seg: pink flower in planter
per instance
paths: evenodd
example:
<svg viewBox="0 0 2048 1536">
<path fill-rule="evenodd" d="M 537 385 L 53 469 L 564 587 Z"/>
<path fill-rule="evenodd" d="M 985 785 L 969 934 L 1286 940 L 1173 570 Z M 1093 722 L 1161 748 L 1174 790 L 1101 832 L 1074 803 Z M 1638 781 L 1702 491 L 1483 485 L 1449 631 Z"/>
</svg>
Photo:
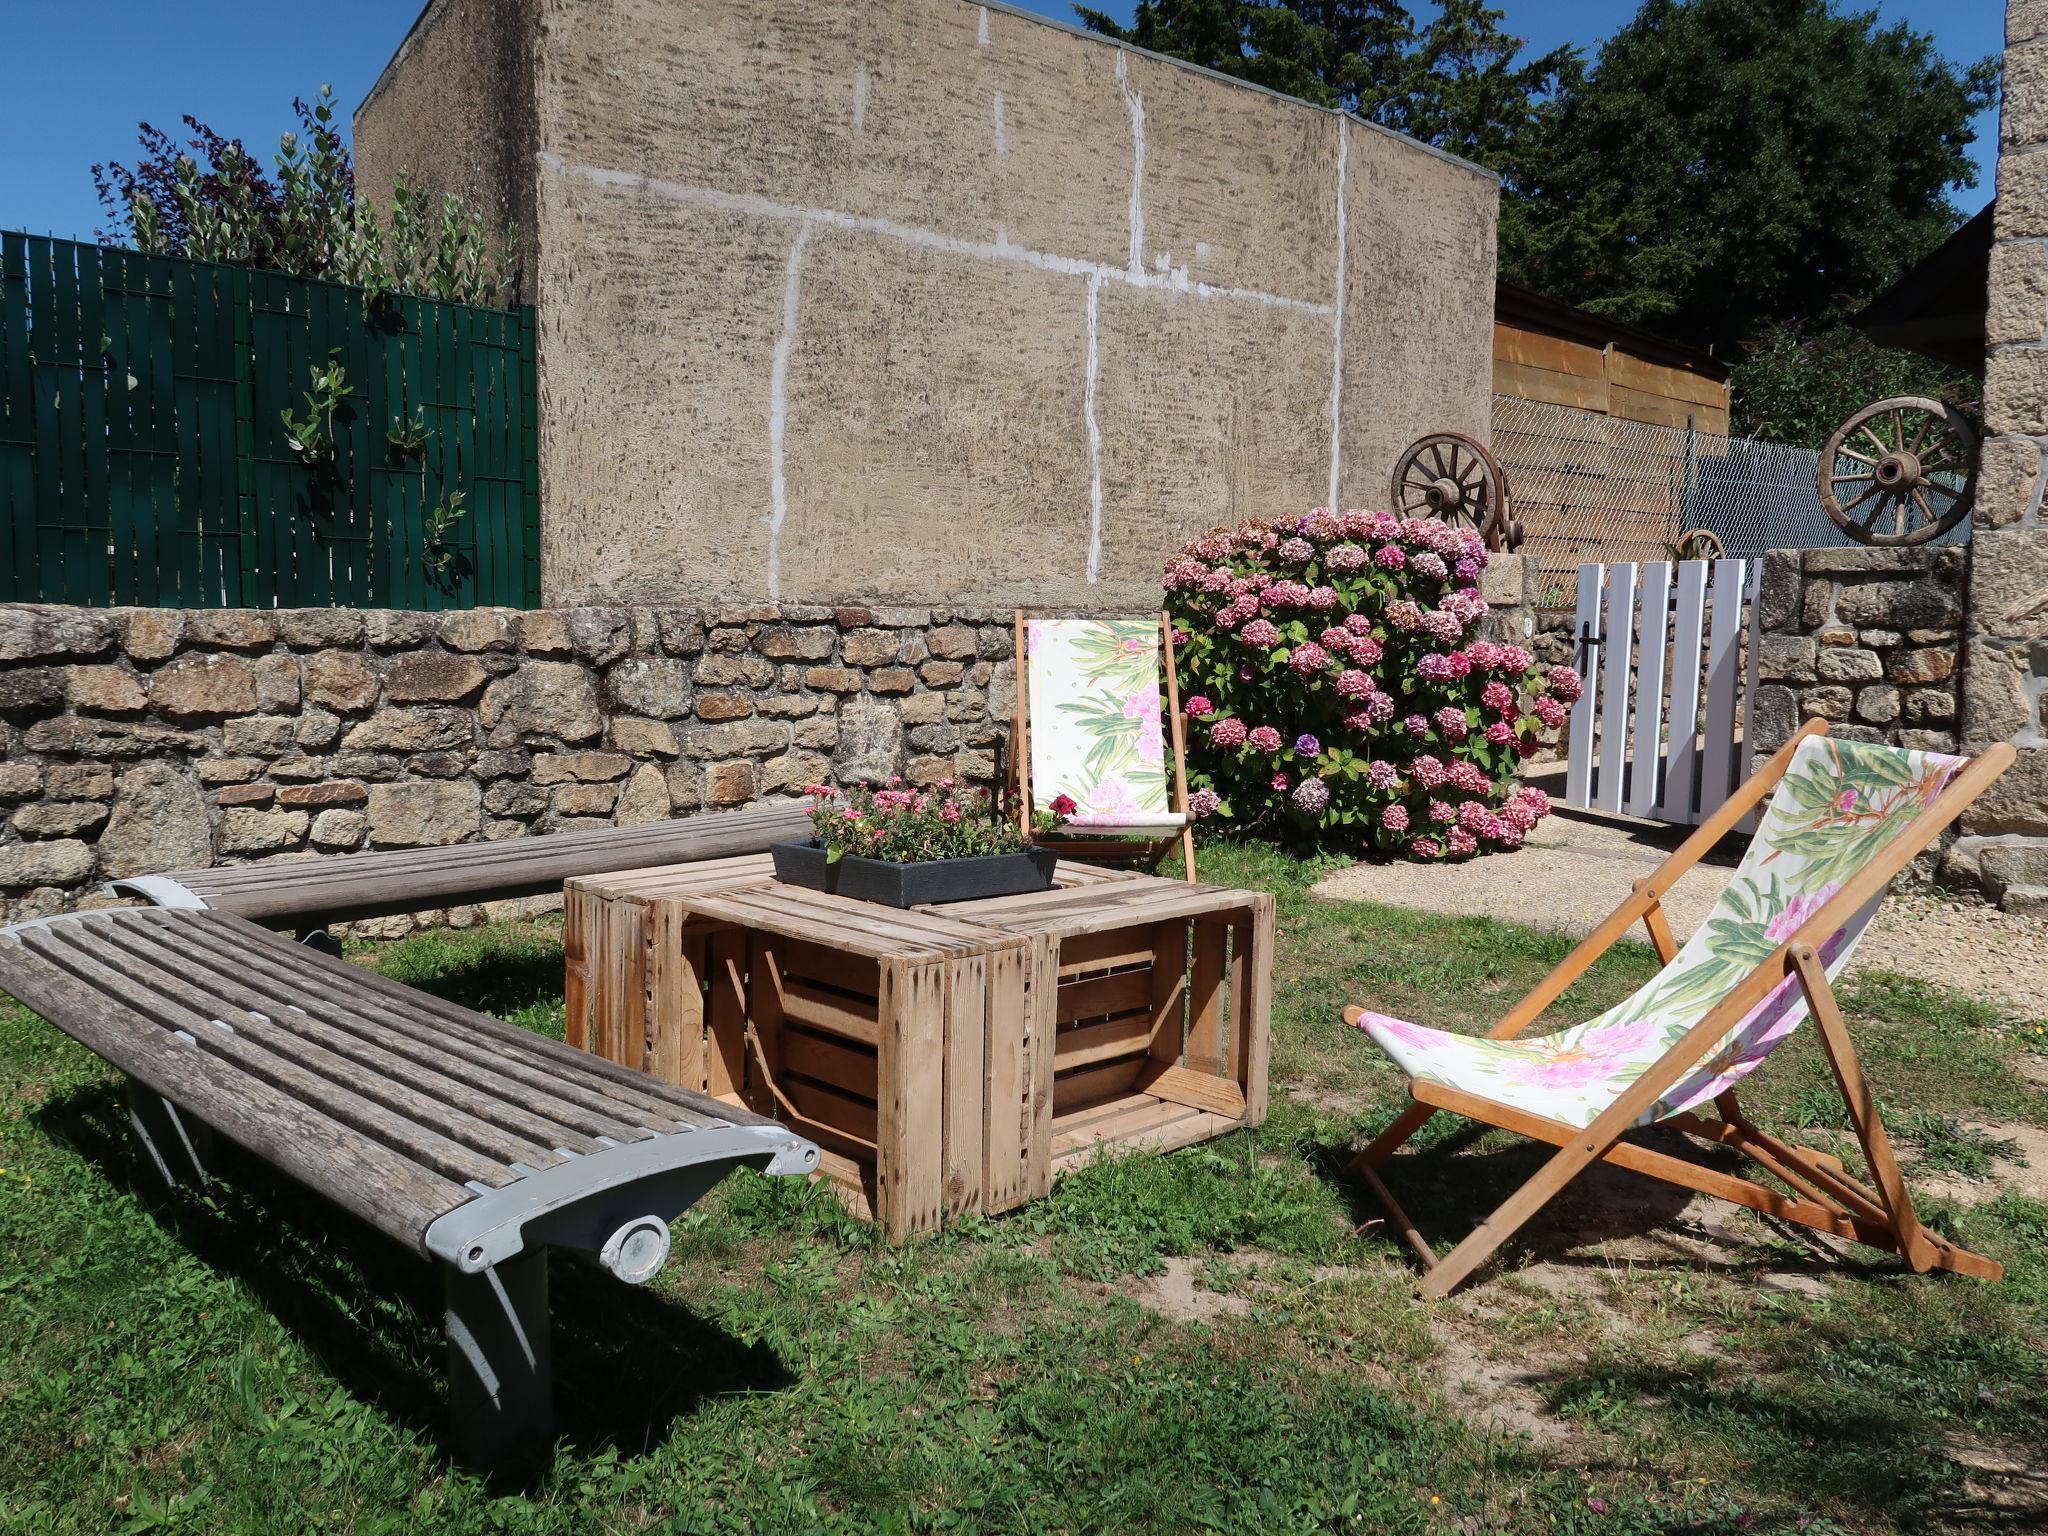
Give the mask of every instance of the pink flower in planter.
<svg viewBox="0 0 2048 1536">
<path fill-rule="evenodd" d="M 1330 664 L 1330 654 L 1321 646 L 1309 640 L 1296 646 L 1291 651 L 1288 664 L 1292 670 L 1305 676 L 1312 676 L 1325 670 Z"/>
<path fill-rule="evenodd" d="M 1409 599 L 1400 599 L 1388 605 L 1385 612 L 1386 620 L 1390 627 L 1402 631 L 1412 631 L 1422 624 L 1423 611 L 1419 605 Z"/>
<path fill-rule="evenodd" d="M 1247 740 L 1255 750 L 1266 753 L 1276 752 L 1281 748 L 1283 738 L 1275 726 L 1263 725 L 1250 730 Z"/>
<path fill-rule="evenodd" d="M 1447 824 L 1457 820 L 1457 811 L 1451 804 L 1439 799 L 1432 799 L 1428 806 L 1428 818 L 1434 822 Z"/>
<path fill-rule="evenodd" d="M 1232 573 L 1225 567 L 1216 567 L 1211 569 L 1199 579 L 1202 590 L 1212 593 L 1221 593 L 1231 590 L 1234 579 Z"/>
<path fill-rule="evenodd" d="M 1414 759 L 1410 765 L 1411 774 L 1420 785 L 1427 789 L 1437 788 L 1453 776 L 1442 761 L 1431 754 L 1423 754 Z"/>
<path fill-rule="evenodd" d="M 1477 578 L 1483 567 L 1480 561 L 1469 556 L 1458 558 L 1453 567 L 1454 576 L 1462 580 L 1472 580 Z"/>
<path fill-rule="evenodd" d="M 1273 773 L 1268 786 L 1276 793 L 1282 793 L 1286 792 L 1292 781 L 1289 774 L 1283 771 Z"/>
<path fill-rule="evenodd" d="M 1415 858 L 1422 860 L 1431 860 L 1440 857 L 1443 851 L 1442 845 L 1432 838 L 1422 837 L 1414 840 L 1410 845 L 1410 851 Z"/>
<path fill-rule="evenodd" d="M 1419 575 L 1431 580 L 1442 580 L 1448 575 L 1449 569 L 1442 557 L 1433 551 L 1425 551 L 1414 556 L 1410 562 L 1410 567 Z"/>
<path fill-rule="evenodd" d="M 1508 745 L 1514 742 L 1516 734 L 1512 725 L 1505 721 L 1496 721 L 1486 727 L 1485 736 L 1488 741 L 1496 745 Z"/>
<path fill-rule="evenodd" d="M 1384 790 L 1392 789 L 1399 781 L 1399 772 L 1392 763 L 1384 760 L 1373 760 L 1368 765 L 1366 773 L 1367 780 L 1375 789 Z"/>
<path fill-rule="evenodd" d="M 1213 814 L 1220 808 L 1221 796 L 1212 788 L 1205 787 L 1193 791 L 1189 796 L 1189 811 L 1196 819 L 1205 818 Z"/>
<path fill-rule="evenodd" d="M 1480 694 L 1483 706 L 1498 713 L 1507 711 L 1512 705 L 1514 696 L 1512 691 L 1505 683 L 1495 680 L 1487 683 Z"/>
<path fill-rule="evenodd" d="M 1407 716 L 1403 722 L 1403 728 L 1408 734 L 1418 737 L 1426 736 L 1429 732 L 1429 722 L 1426 716 L 1416 713 Z"/>
<path fill-rule="evenodd" d="M 1474 835 L 1463 827 L 1454 827 L 1448 833 L 1446 843 L 1448 853 L 1455 857 L 1467 856 L 1477 851 L 1478 843 Z"/>
<path fill-rule="evenodd" d="M 1370 635 L 1372 628 L 1372 622 L 1370 618 L 1361 613 L 1354 612 L 1346 616 L 1343 621 L 1344 627 L 1360 635 Z"/>
<path fill-rule="evenodd" d="M 1326 585 L 1319 585 L 1309 591 L 1306 601 L 1306 606 L 1313 610 L 1326 611 L 1336 606 L 1339 600 L 1339 596 L 1333 587 Z"/>
<path fill-rule="evenodd" d="M 1211 727 L 1210 738 L 1213 745 L 1227 749 L 1243 745 L 1247 739 L 1247 728 L 1242 719 L 1232 716 L 1216 721 Z"/>
<path fill-rule="evenodd" d="M 1318 814 L 1327 808 L 1330 797 L 1327 785 L 1319 778 L 1312 777 L 1303 780 L 1295 789 L 1291 799 L 1297 809 L 1310 814 Z"/>
<path fill-rule="evenodd" d="M 1212 701 L 1204 695 L 1193 695 L 1185 702 L 1185 713 L 1192 719 L 1203 719 L 1214 713 L 1215 707 Z"/>
<path fill-rule="evenodd" d="M 1404 551 L 1397 546 L 1388 544 L 1375 551 L 1373 557 L 1374 563 L 1384 570 L 1401 570 L 1407 565 L 1407 557 Z"/>
<path fill-rule="evenodd" d="M 1478 765 L 1465 759 L 1457 759 L 1444 770 L 1445 779 L 1455 787 L 1475 795 L 1488 795 L 1493 787 L 1492 781 Z"/>
<path fill-rule="evenodd" d="M 1361 634 L 1354 642 L 1352 649 L 1352 658 L 1362 666 L 1377 665 L 1384 657 L 1384 648 L 1378 639 L 1368 634 Z"/>
<path fill-rule="evenodd" d="M 1298 537 L 1284 539 L 1275 552 L 1279 558 L 1298 563 L 1305 562 L 1313 558 L 1314 552 L 1313 546 L 1305 539 Z"/>
<path fill-rule="evenodd" d="M 1268 620 L 1261 618 L 1245 624 L 1241 632 L 1241 638 L 1248 644 L 1269 648 L 1279 643 L 1281 636 L 1277 628 Z"/>
<path fill-rule="evenodd" d="M 1440 733 L 1449 741 L 1462 741 L 1468 736 L 1469 727 L 1466 712 L 1457 706 L 1447 705 L 1436 711 L 1433 718 Z"/>
<path fill-rule="evenodd" d="M 1326 568 L 1334 572 L 1347 573 L 1361 569 L 1370 561 L 1366 551 L 1357 544 L 1343 543 L 1334 546 L 1327 551 L 1323 562 Z"/>
<path fill-rule="evenodd" d="M 1421 626 L 1424 633 L 1440 643 L 1454 646 L 1463 636 L 1463 625 L 1457 615 L 1449 611 L 1440 609 L 1424 613 Z"/>
<path fill-rule="evenodd" d="M 1577 701 L 1583 693 L 1583 683 L 1578 673 L 1569 667 L 1554 666 L 1546 673 L 1546 680 L 1551 693 L 1567 704 Z"/>
<path fill-rule="evenodd" d="M 1347 669 L 1340 673 L 1334 686 L 1336 693 L 1341 697 L 1349 699 L 1365 699 L 1371 697 L 1375 691 L 1374 683 L 1368 673 L 1354 669 Z"/>
<path fill-rule="evenodd" d="M 1564 725 L 1569 713 L 1567 706 L 1558 698 L 1546 695 L 1537 698 L 1531 706 L 1532 711 L 1545 728 L 1555 730 Z"/>
<path fill-rule="evenodd" d="M 1379 817 L 1380 825 L 1387 830 L 1396 833 L 1407 830 L 1410 825 L 1410 814 L 1406 806 L 1398 804 L 1392 804 L 1383 808 Z"/>
</svg>

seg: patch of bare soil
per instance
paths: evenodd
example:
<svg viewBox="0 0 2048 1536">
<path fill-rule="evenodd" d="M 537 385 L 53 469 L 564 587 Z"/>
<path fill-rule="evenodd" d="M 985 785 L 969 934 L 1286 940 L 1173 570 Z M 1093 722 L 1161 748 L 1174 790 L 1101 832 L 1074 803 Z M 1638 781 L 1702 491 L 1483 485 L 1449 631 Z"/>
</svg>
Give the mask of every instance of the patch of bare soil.
<svg viewBox="0 0 2048 1536">
<path fill-rule="evenodd" d="M 1952 1435 L 1943 1444 L 1948 1457 L 1967 1470 L 1963 1502 L 1943 1512 L 1959 1525 L 2014 1531 L 2039 1531 L 2048 1528 L 2048 1467 L 2040 1453 L 2014 1443 L 1987 1441 Z"/>
<path fill-rule="evenodd" d="M 1172 1255 L 1164 1260 L 1165 1269 L 1161 1274 L 1123 1278 L 1108 1288 L 1147 1309 L 1180 1322 L 1210 1324 L 1221 1318 L 1248 1314 L 1253 1303 L 1242 1295 L 1203 1289 L 1199 1276 L 1200 1260 Z"/>
<path fill-rule="evenodd" d="M 1484 1343 L 1445 1318 L 1432 1324 L 1441 1353 L 1429 1363 L 1449 1407 L 1468 1420 L 1509 1434 L 1525 1434 L 1539 1444 L 1556 1446 L 1576 1438 L 1574 1427 L 1556 1417 L 1543 1398 L 1540 1383 L 1578 1364 L 1578 1351 L 1553 1351 L 1540 1342 L 1516 1345 L 1512 1358 L 1489 1355 Z"/>
<path fill-rule="evenodd" d="M 1917 1179 L 1916 1188 L 1970 1205 L 1995 1197 L 2008 1187 L 2038 1200 L 2048 1201 L 2048 1128 L 2022 1123 L 1970 1123 L 1970 1128 L 2019 1145 L 2021 1159 L 2002 1157 L 1995 1159 L 1993 1171 L 1987 1179 L 1974 1180 L 1952 1175 Z"/>
<path fill-rule="evenodd" d="M 1347 1091 L 1310 1083 L 1290 1083 L 1284 1087 L 1289 1096 L 1309 1106 L 1335 1115 L 1347 1117 L 1357 1114 L 1384 1100 L 1384 1093 L 1372 1094 L 1361 1091 Z"/>
</svg>

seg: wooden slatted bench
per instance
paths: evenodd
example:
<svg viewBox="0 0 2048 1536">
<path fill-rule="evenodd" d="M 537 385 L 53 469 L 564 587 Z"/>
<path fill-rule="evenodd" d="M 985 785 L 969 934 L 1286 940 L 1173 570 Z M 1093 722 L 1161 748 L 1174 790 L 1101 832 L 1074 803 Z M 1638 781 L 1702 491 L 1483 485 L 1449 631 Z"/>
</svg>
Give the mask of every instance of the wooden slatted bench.
<svg viewBox="0 0 2048 1536">
<path fill-rule="evenodd" d="M 557 892 L 569 878 L 765 851 L 776 841 L 809 836 L 808 801 L 788 801 L 691 816 L 679 820 L 555 833 L 491 842 L 293 859 L 129 877 L 108 882 L 108 893 L 142 898 L 160 907 L 228 912 L 271 926 L 313 931 L 331 923 Z"/>
<path fill-rule="evenodd" d="M 0 928 L 0 987 L 107 1061 L 129 1079 L 131 1124 L 152 1164 L 169 1183 L 205 1182 L 212 1132 L 220 1133 L 444 1269 L 455 1444 L 467 1459 L 493 1466 L 545 1448 L 551 1438 L 546 1247 L 586 1250 L 628 1284 L 648 1280 L 668 1258 L 668 1223 L 740 1164 L 776 1175 L 806 1175 L 818 1167 L 818 1147 L 775 1123 L 397 984 L 226 913 L 142 908 L 60 916 Z"/>
</svg>

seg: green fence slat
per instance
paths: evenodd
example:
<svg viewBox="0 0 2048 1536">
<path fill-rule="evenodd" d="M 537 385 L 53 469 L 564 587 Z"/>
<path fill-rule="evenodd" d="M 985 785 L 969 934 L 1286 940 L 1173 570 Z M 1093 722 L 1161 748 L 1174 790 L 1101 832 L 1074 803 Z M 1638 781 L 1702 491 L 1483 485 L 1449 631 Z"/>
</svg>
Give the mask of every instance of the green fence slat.
<svg viewBox="0 0 2048 1536">
<path fill-rule="evenodd" d="M 533 311 L 504 311 L 396 295 L 365 311 L 363 291 L 343 285 L 0 230 L 0 599 L 189 606 L 373 604 L 420 608 L 537 603 L 540 573 Z M 332 471 L 310 469 L 287 445 L 279 413 L 301 413 L 312 372 L 332 354 L 346 370 L 351 397 L 334 418 Z M 466 510 L 446 538 L 454 559 L 444 572 L 427 567 L 425 511 L 459 492 Z M 423 456 L 393 451 L 387 429 L 418 418 L 430 433 Z"/>
</svg>

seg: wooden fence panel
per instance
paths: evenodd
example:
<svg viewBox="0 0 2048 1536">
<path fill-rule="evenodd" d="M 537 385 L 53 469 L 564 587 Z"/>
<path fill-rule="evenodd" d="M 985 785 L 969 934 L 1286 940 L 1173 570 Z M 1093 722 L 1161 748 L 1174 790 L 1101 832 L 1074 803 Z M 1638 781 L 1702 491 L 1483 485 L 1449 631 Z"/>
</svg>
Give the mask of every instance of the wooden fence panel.
<svg viewBox="0 0 2048 1536">
<path fill-rule="evenodd" d="M 13 233 L 0 233 L 0 600 L 180 606 L 535 606 L 539 600 L 537 436 L 532 311 L 502 312 L 406 296 L 366 304 L 362 291 L 337 284 Z M 313 374 L 333 359 L 344 367 L 349 395 L 331 419 L 331 459 L 292 449 L 280 413 L 304 417 Z M 465 511 L 444 537 L 446 559 L 427 547 L 428 509 L 460 491 Z M 428 431 L 424 452 L 408 452 L 391 434 L 418 418 Z"/>
</svg>

